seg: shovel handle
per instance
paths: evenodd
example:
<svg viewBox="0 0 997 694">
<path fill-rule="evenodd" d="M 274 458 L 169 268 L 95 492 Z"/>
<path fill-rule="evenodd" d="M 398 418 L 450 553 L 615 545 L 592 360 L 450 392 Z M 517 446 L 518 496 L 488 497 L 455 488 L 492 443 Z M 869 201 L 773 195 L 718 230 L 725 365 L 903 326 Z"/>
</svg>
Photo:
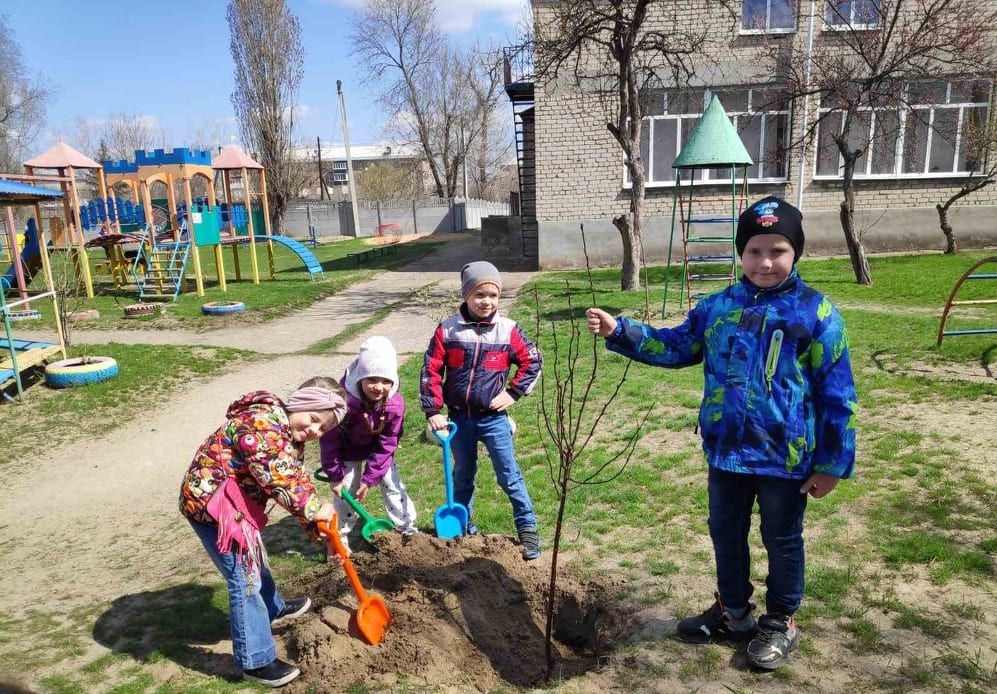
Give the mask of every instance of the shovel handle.
<svg viewBox="0 0 997 694">
<path fill-rule="evenodd" d="M 369 514 L 356 500 L 348 490 L 347 490 L 345 486 L 341 489 L 342 496 L 353 509 L 358 513 L 365 523 L 373 523 L 374 519 Z"/>
<path fill-rule="evenodd" d="M 367 600 L 367 596 L 353 565 L 339 536 L 338 529 L 338 514 L 334 514 L 331 524 L 324 521 L 317 521 L 317 527 L 319 532 L 328 538 L 334 551 L 343 561 L 343 566 L 351 585 L 361 604 Z"/>
<path fill-rule="evenodd" d="M 452 468 L 452 453 L 450 445 L 450 441 L 455 435 L 458 427 L 454 421 L 448 421 L 448 433 L 444 436 L 438 431 L 434 431 L 433 433 L 441 443 L 443 451 L 443 465 L 445 488 L 446 504 L 448 508 L 453 508 L 454 504 L 453 495 Z"/>
</svg>

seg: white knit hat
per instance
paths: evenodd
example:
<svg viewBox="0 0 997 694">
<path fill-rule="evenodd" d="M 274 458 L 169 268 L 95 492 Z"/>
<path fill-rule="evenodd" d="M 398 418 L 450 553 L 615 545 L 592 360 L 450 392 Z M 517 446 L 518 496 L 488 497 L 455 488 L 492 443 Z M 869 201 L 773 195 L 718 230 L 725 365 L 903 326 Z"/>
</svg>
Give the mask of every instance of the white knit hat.
<svg viewBox="0 0 997 694">
<path fill-rule="evenodd" d="M 388 397 L 393 396 L 397 391 L 399 382 L 396 350 L 388 338 L 381 336 L 373 336 L 364 341 L 360 347 L 358 357 L 347 367 L 345 381 L 346 389 L 356 397 L 362 398 L 360 383 L 364 378 L 379 377 L 390 380 L 393 385 Z"/>
</svg>

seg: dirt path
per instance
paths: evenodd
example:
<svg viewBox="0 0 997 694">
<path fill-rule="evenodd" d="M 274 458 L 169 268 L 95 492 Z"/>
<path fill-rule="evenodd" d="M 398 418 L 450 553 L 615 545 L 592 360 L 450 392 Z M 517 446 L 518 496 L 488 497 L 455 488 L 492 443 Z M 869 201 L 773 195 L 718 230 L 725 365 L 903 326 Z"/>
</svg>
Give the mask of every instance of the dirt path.
<svg viewBox="0 0 997 694">
<path fill-rule="evenodd" d="M 402 354 L 423 351 L 439 317 L 440 305 L 458 285 L 457 270 L 477 252 L 476 246 L 456 242 L 396 272 L 386 273 L 324 300 L 309 309 L 260 329 L 228 329 L 206 334 L 136 331 L 91 334 L 77 331 L 76 338 L 150 343 L 157 339 L 174 344 L 229 345 L 282 355 L 265 363 L 246 366 L 172 396 L 169 401 L 145 403 L 146 409 L 102 439 L 88 440 L 55 451 L 21 451 L 6 485 L 5 502 L 0 509 L 0 562 L 15 569 L 4 598 L 16 616 L 20 606 L 66 613 L 71 606 L 100 602 L 200 573 L 204 563 L 193 558 L 202 551 L 175 508 L 179 479 L 193 451 L 215 423 L 219 422 L 228 403 L 247 391 L 262 388 L 285 394 L 308 377 L 321 374 L 340 376 L 359 342 L 370 334 L 384 334 L 394 341 Z M 326 356 L 287 354 L 334 336 L 348 326 L 369 318 L 379 307 L 390 305 L 429 285 L 436 302 L 420 297 L 341 346 L 341 354 Z M 528 279 L 529 273 L 511 273 L 506 277 L 511 294 Z"/>
</svg>

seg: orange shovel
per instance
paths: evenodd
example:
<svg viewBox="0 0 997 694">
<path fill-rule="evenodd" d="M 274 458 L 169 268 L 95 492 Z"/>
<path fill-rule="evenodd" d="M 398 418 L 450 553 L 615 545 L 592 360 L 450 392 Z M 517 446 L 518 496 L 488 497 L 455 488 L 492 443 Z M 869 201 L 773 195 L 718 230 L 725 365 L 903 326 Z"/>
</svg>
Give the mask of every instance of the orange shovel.
<svg viewBox="0 0 997 694">
<path fill-rule="evenodd" d="M 342 560 L 344 569 L 355 592 L 359 601 L 359 606 L 355 616 L 355 620 L 358 631 L 366 642 L 371 645 L 376 645 L 383 639 L 390 617 L 385 603 L 380 597 L 367 594 L 364 589 L 336 529 L 338 525 L 338 518 L 335 514 L 330 524 L 320 520 L 317 524 L 318 531 L 327 537 L 333 550 Z"/>
</svg>

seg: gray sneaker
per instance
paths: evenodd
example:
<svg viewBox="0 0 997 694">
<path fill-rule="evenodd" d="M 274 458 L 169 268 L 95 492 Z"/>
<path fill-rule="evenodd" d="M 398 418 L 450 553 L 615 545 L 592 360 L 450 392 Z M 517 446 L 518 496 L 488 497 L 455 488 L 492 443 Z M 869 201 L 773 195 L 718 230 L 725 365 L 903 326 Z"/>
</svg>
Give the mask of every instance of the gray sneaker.
<svg viewBox="0 0 997 694">
<path fill-rule="evenodd" d="M 523 559 L 529 561 L 539 558 L 541 554 L 540 543 L 540 537 L 537 531 L 534 527 L 527 527 L 522 529 L 518 532 L 521 548 L 521 554 Z"/>
<path fill-rule="evenodd" d="M 746 653 L 748 664 L 754 667 L 766 670 L 774 670 L 786 664 L 789 659 L 789 653 L 799 647 L 800 638 L 799 631 L 792 616 L 779 614 L 765 614 L 759 620 L 757 633 L 748 646 Z"/>
<path fill-rule="evenodd" d="M 680 621 L 677 626 L 676 636 L 680 639 L 692 643 L 705 644 L 729 641 L 747 641 L 753 637 L 757 628 L 757 623 L 752 613 L 755 606 L 750 602 L 744 614 L 738 618 L 734 617 L 730 610 L 722 603 L 719 594 L 715 594 L 715 603 L 701 614 Z"/>
</svg>

